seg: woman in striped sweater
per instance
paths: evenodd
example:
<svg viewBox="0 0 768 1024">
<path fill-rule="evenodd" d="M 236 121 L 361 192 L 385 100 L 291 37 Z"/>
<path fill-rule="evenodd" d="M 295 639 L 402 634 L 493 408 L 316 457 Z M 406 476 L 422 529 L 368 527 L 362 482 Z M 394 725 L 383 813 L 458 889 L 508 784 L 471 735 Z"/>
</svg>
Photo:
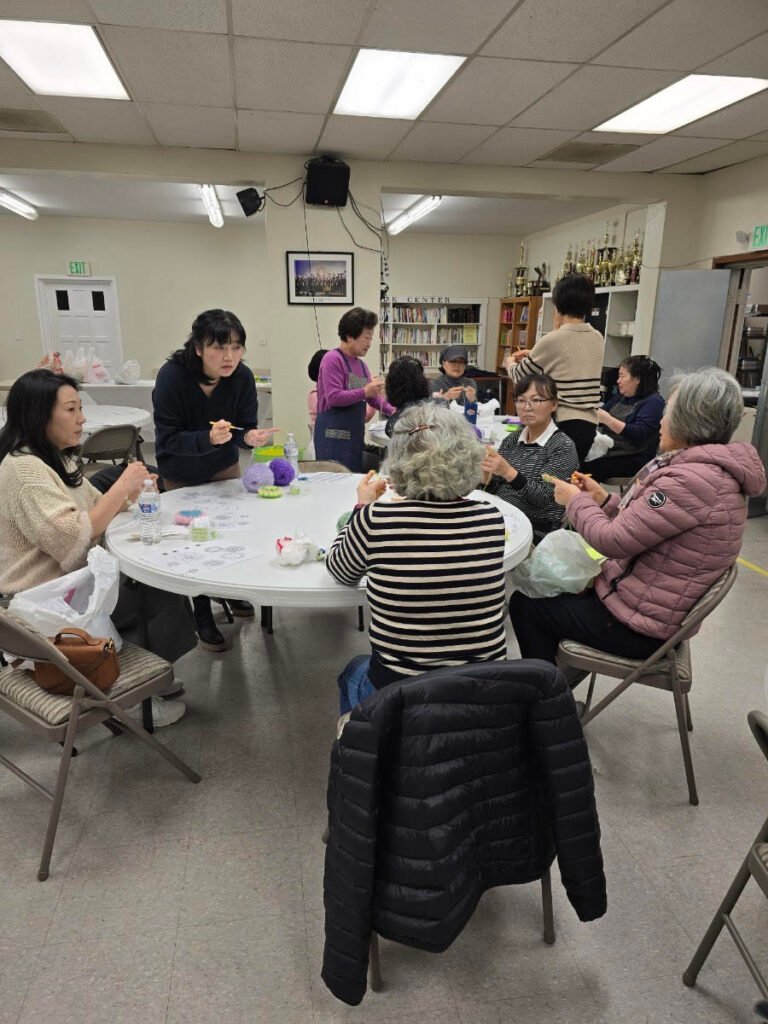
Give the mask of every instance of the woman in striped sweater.
<svg viewBox="0 0 768 1024">
<path fill-rule="evenodd" d="M 402 500 L 379 502 L 385 482 L 360 480 L 356 510 L 330 549 L 326 562 L 331 575 L 340 583 L 353 586 L 367 575 L 367 594 L 371 613 L 370 638 L 372 654 L 353 659 L 339 676 L 340 708 L 342 715 L 378 688 L 440 667 L 506 659 L 504 577 L 504 522 L 500 512 L 489 504 L 463 497 L 479 483 L 484 450 L 465 420 L 430 402 L 407 409 L 399 419 L 389 445 L 387 468 L 391 483 Z"/>
</svg>

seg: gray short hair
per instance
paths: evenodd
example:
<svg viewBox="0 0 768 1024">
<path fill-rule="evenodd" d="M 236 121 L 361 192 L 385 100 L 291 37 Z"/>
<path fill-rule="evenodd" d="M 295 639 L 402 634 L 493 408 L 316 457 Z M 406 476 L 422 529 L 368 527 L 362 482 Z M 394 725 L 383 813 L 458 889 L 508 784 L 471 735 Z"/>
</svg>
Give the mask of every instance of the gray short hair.
<svg viewBox="0 0 768 1024">
<path fill-rule="evenodd" d="M 743 415 L 744 405 L 740 387 L 735 378 L 724 370 L 713 367 L 706 367 L 687 373 L 677 373 L 671 380 L 669 399 L 671 403 L 667 413 L 667 427 L 672 438 L 689 446 L 729 442 L 740 423 Z"/>
<path fill-rule="evenodd" d="M 387 459 L 383 471 L 388 474 L 395 490 L 402 497 L 421 500 L 448 501 L 465 496 L 477 486 L 482 476 L 481 465 L 486 450 L 465 418 L 450 411 L 448 407 L 432 402 L 426 402 L 407 409 L 398 419 L 389 445 Z M 429 429 L 413 430 L 423 425 Z"/>
</svg>

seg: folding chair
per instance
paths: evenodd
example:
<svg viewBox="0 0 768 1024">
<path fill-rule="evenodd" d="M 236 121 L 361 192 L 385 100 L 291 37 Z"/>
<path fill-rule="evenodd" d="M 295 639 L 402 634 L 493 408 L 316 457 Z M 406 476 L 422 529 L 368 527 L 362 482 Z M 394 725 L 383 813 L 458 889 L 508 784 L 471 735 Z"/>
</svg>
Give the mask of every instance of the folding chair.
<svg viewBox="0 0 768 1024">
<path fill-rule="evenodd" d="M 557 654 L 557 663 L 560 668 L 586 671 L 592 674 L 581 722 L 586 725 L 634 683 L 638 683 L 673 692 L 690 802 L 697 806 L 698 800 L 688 734 L 693 728 L 688 697 L 692 686 L 692 671 L 689 640 L 695 629 L 720 603 L 732 587 L 737 575 L 737 567 L 735 562 L 705 593 L 686 616 L 677 631 L 653 654 L 643 661 L 626 658 L 606 653 L 571 640 L 565 640 L 560 643 Z M 605 675 L 623 680 L 592 709 L 591 704 L 597 674 Z"/>
<path fill-rule="evenodd" d="M 172 676 L 172 665 L 139 647 L 124 643 L 119 655 L 120 675 L 108 693 L 104 693 L 77 670 L 44 636 L 4 610 L 0 610 L 0 649 L 13 659 L 53 663 L 74 682 L 74 692 L 71 697 L 52 694 L 37 685 L 31 672 L 10 667 L 0 669 L 0 708 L 30 732 L 48 741 L 63 744 L 57 779 L 53 793 L 7 758 L 0 754 L 0 762 L 34 790 L 52 801 L 38 874 L 40 882 L 47 879 L 75 741 L 79 730 L 114 719 L 122 729 L 128 730 L 163 757 L 191 781 L 197 783 L 201 778 L 193 769 L 160 743 L 128 714 L 127 709 L 151 697 L 166 686 Z"/>
<path fill-rule="evenodd" d="M 727 928 L 756 983 L 763 998 L 768 1000 L 768 982 L 760 970 L 737 927 L 730 916 L 734 909 L 751 876 L 758 884 L 764 895 L 768 898 L 768 819 L 766 819 L 752 844 L 731 885 L 716 913 L 683 976 L 684 983 L 689 987 L 694 986 L 699 973 L 724 926 Z M 746 718 L 763 755 L 768 759 L 768 715 L 759 711 L 751 711 Z"/>
<path fill-rule="evenodd" d="M 125 464 L 132 458 L 141 459 L 140 438 L 139 431 L 134 425 L 111 426 L 99 429 L 87 437 L 80 448 L 80 459 L 83 465 L 84 475 L 88 477 L 104 468 L 105 464 Z"/>
</svg>

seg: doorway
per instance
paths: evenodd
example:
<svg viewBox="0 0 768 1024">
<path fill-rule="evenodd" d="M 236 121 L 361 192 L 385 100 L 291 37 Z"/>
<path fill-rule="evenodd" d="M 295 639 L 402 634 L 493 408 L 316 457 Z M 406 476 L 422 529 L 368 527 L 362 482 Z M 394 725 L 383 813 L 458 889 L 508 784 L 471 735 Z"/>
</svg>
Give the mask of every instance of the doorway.
<svg viewBox="0 0 768 1024">
<path fill-rule="evenodd" d="M 93 348 L 96 356 L 100 358 L 112 378 L 124 363 L 118 309 L 116 278 L 90 278 L 82 280 L 44 275 L 36 275 L 35 280 L 39 320 L 44 354 L 57 351 L 63 355 L 68 351 L 75 353 L 78 348 Z"/>
</svg>

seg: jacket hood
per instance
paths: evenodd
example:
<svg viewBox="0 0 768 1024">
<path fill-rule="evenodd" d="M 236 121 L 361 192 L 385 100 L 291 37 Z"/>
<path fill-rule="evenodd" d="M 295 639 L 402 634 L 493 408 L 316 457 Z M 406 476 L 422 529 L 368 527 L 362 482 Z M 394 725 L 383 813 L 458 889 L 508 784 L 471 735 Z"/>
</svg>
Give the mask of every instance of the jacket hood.
<svg viewBox="0 0 768 1024">
<path fill-rule="evenodd" d="M 716 467 L 732 476 L 746 496 L 751 497 L 760 494 L 766 487 L 766 473 L 757 451 L 752 444 L 741 442 L 731 442 L 727 444 L 714 444 L 698 445 L 685 450 L 670 464 L 698 464 Z"/>
</svg>

